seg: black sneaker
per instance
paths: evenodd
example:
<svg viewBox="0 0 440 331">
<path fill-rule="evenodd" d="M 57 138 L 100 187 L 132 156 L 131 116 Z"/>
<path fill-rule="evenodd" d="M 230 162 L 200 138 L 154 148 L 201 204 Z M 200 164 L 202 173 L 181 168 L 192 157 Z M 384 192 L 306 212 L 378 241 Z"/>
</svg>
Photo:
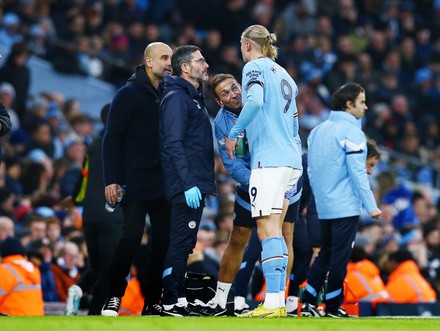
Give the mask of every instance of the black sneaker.
<svg viewBox="0 0 440 331">
<path fill-rule="evenodd" d="M 295 309 L 292 311 L 287 311 L 287 316 L 290 317 L 298 317 L 298 311 L 299 310 Z"/>
<path fill-rule="evenodd" d="M 221 306 L 212 302 L 208 302 L 208 304 L 195 304 L 191 307 L 193 311 L 199 313 L 200 316 L 211 316 L 213 317 L 228 316 L 227 312 L 227 308 L 221 308 Z"/>
<path fill-rule="evenodd" d="M 339 318 L 353 318 L 354 316 L 349 315 L 344 308 L 340 307 L 335 311 L 326 311 L 324 317 Z"/>
<path fill-rule="evenodd" d="M 104 306 L 101 311 L 101 315 L 104 316 L 109 316 L 114 317 L 118 316 L 118 312 L 120 307 L 121 301 L 121 297 L 111 297 Z"/>
<path fill-rule="evenodd" d="M 250 307 L 247 305 L 245 305 L 245 306 L 239 309 L 234 309 L 234 316 L 238 316 L 244 314 L 245 314 L 251 311 Z"/>
<path fill-rule="evenodd" d="M 164 316 L 163 309 L 163 308 L 161 305 L 157 304 L 152 304 L 154 305 L 146 306 L 146 308 L 142 311 L 141 315 L 144 316 Z"/>
<path fill-rule="evenodd" d="M 319 311 L 317 306 L 312 304 L 306 303 L 304 303 L 301 308 L 300 316 L 303 317 L 315 317 L 319 318 L 322 317 Z"/>
<path fill-rule="evenodd" d="M 168 310 L 163 307 L 162 314 L 163 312 L 163 316 L 185 317 L 201 316 L 202 315 L 190 306 L 192 306 L 189 302 L 188 306 L 178 305 L 180 304 L 174 304 L 172 308 Z"/>
</svg>

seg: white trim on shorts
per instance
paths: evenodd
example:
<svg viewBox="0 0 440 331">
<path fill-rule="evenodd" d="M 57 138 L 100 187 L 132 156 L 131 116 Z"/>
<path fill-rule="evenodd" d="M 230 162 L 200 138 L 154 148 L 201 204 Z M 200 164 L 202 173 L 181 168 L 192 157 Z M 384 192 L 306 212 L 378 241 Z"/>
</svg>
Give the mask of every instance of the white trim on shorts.
<svg viewBox="0 0 440 331">
<path fill-rule="evenodd" d="M 249 189 L 252 217 L 258 217 L 267 216 L 271 214 L 281 214 L 285 197 L 285 193 L 291 189 L 297 182 L 302 174 L 302 170 L 289 167 L 268 167 L 266 168 L 262 168 L 252 169 L 250 178 Z"/>
</svg>

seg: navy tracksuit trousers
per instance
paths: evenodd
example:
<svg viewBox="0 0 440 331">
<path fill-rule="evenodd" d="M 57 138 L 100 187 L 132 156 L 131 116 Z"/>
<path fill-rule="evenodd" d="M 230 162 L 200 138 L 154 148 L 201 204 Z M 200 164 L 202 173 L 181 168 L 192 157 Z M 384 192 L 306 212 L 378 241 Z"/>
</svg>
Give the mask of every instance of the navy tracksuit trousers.
<svg viewBox="0 0 440 331">
<path fill-rule="evenodd" d="M 306 303 L 316 304 L 317 295 L 327 276 L 328 281 L 325 296 L 326 311 L 336 311 L 343 302 L 343 284 L 347 271 L 347 265 L 350 259 L 353 246 L 359 222 L 359 216 L 348 217 L 335 219 L 320 220 L 321 236 L 321 249 L 309 272 L 308 279 L 308 283 L 302 299 Z"/>
<path fill-rule="evenodd" d="M 308 230 L 306 221 L 304 217 L 300 216 L 298 221 L 295 223 L 293 243 L 294 254 L 294 258 L 290 279 L 288 296 L 298 296 L 299 287 L 306 279 L 309 271 L 310 265 L 311 260 L 313 255 L 313 250 L 309 240 Z"/>
<path fill-rule="evenodd" d="M 251 278 L 256 262 L 260 259 L 261 255 L 262 247 L 255 227 L 253 230 L 247 246 L 243 255 L 243 260 L 239 271 L 234 281 L 234 292 L 235 296 L 241 296 L 246 298 L 248 293 L 249 282 Z"/>
<path fill-rule="evenodd" d="M 182 192 L 170 200 L 171 208 L 171 223 L 170 242 L 164 264 L 163 275 L 163 281 L 164 291 L 162 301 L 163 304 L 168 305 L 176 304 L 179 298 L 186 297 L 185 292 L 185 275 L 187 268 L 187 260 L 189 255 L 192 251 L 196 244 L 197 238 L 197 234 L 199 227 L 204 206 L 204 196 L 202 196 L 201 205 L 196 209 L 191 208 L 187 205 L 185 197 Z"/>
</svg>

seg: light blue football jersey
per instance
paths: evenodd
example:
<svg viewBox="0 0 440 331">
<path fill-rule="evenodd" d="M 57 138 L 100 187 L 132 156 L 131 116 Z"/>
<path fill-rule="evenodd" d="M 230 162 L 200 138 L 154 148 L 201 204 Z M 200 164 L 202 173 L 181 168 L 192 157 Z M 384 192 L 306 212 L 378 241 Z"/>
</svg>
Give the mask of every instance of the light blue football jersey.
<svg viewBox="0 0 440 331">
<path fill-rule="evenodd" d="M 264 100 L 263 107 L 256 113 L 256 117 L 252 121 L 246 128 L 247 135 L 251 156 L 251 169 L 262 167 L 290 167 L 298 169 L 302 169 L 301 155 L 301 141 L 298 134 L 298 113 L 295 98 L 298 93 L 298 87 L 287 71 L 275 62 L 267 57 L 263 57 L 249 62 L 243 67 L 242 84 L 243 89 L 242 96 L 243 104 L 246 101 L 248 89 L 254 84 L 260 84 L 264 90 Z"/>
</svg>

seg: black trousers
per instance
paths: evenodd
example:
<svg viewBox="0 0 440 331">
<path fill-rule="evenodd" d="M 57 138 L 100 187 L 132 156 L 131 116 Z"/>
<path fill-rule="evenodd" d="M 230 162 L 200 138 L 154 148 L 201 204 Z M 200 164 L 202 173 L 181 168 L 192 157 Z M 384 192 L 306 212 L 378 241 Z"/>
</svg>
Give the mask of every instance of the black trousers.
<svg viewBox="0 0 440 331">
<path fill-rule="evenodd" d="M 310 268 L 310 264 L 313 254 L 313 249 L 309 241 L 307 225 L 306 221 L 304 217 L 300 216 L 298 220 L 295 224 L 293 241 L 294 259 L 291 273 L 290 277 L 289 290 L 289 296 L 298 296 L 299 287 L 307 278 L 308 273 Z"/>
<path fill-rule="evenodd" d="M 197 239 L 197 234 L 204 206 L 204 196 L 202 199 L 200 208 L 194 209 L 188 207 L 183 193 L 174 197 L 171 201 L 171 227 L 170 242 L 164 265 L 163 274 L 163 280 L 164 290 L 162 303 L 167 305 L 176 304 L 179 298 L 186 297 L 184 284 L 185 280 L 184 276 L 187 269 L 187 260 L 189 255 L 195 246 Z"/>
<path fill-rule="evenodd" d="M 109 297 L 117 296 L 121 297 L 124 295 L 127 284 L 126 278 L 129 272 L 136 251 L 140 245 L 144 230 L 146 215 L 148 214 L 150 218 L 151 228 L 151 259 L 148 265 L 148 271 L 147 284 L 141 285 L 142 291 L 145 298 L 145 305 L 149 305 L 160 302 L 162 291 L 162 276 L 163 264 L 166 254 L 169 242 L 170 224 L 170 208 L 165 199 L 158 199 L 153 201 L 143 202 L 127 202 L 122 206 L 124 217 L 123 235 L 117 246 L 109 273 Z"/>
<path fill-rule="evenodd" d="M 350 259 L 353 246 L 359 222 L 359 216 L 325 220 L 320 220 L 321 236 L 321 249 L 309 272 L 307 285 L 304 293 L 303 302 L 316 304 L 317 294 L 324 283 L 326 278 L 328 279 L 325 296 L 326 311 L 336 311 L 342 303 L 344 298 L 343 293 L 343 284 L 347 271 L 347 265 Z"/>
<path fill-rule="evenodd" d="M 118 221 L 105 219 L 84 221 L 83 226 L 83 230 L 89 256 L 90 267 L 84 275 L 82 275 L 78 284 L 84 292 L 91 293 L 92 297 L 89 308 L 88 315 L 100 315 L 103 304 L 104 305 L 108 295 L 108 273 L 112 261 L 112 257 L 115 251 L 122 234 L 123 222 L 122 218 Z"/>
</svg>

